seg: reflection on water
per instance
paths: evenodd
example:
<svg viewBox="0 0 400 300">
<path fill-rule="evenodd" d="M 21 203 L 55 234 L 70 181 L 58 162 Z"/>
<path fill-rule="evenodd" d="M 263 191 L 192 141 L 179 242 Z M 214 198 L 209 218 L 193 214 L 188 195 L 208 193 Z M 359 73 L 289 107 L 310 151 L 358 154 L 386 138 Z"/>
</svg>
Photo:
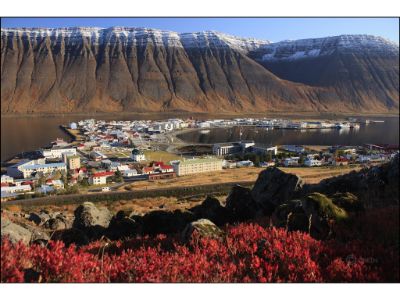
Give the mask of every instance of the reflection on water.
<svg viewBox="0 0 400 300">
<path fill-rule="evenodd" d="M 242 135 L 241 139 L 248 139 L 255 140 L 257 143 L 266 145 L 273 144 L 308 144 L 329 145 L 333 144 L 354 145 L 369 143 L 380 143 L 399 144 L 399 117 L 392 117 L 390 118 L 379 118 L 386 121 L 383 123 L 371 123 L 367 125 L 363 125 L 358 129 L 354 128 L 350 129 L 334 130 L 279 130 L 266 128 L 246 127 L 242 128 Z M 145 119 L 154 120 L 159 120 L 178 117 L 181 118 L 193 117 L 199 119 L 195 114 L 188 115 L 187 113 L 177 114 L 171 113 L 169 114 L 151 114 L 109 115 L 100 117 L 88 116 L 45 117 L 29 118 L 18 117 L 12 118 L 1 118 L 1 160 L 3 161 L 8 158 L 21 152 L 35 150 L 47 144 L 58 137 L 69 138 L 59 129 L 59 125 L 81 120 L 87 118 L 94 118 L 104 120 L 141 120 Z M 209 133 L 201 135 L 200 131 L 190 132 L 179 136 L 183 139 L 190 142 L 203 143 L 214 143 L 221 142 L 236 141 L 240 139 L 240 130 L 237 126 L 233 128 L 225 128 L 211 129 Z M 204 119 L 217 118 L 222 118 L 212 115 L 204 116 L 200 117 Z"/>
<path fill-rule="evenodd" d="M 302 129 L 300 130 L 292 130 L 261 128 L 253 127 L 214 128 L 207 134 L 201 134 L 197 131 L 189 132 L 179 135 L 182 140 L 195 143 L 204 143 L 211 144 L 213 143 L 239 141 L 240 137 L 240 129 L 242 132 L 242 140 L 252 140 L 261 145 L 289 144 L 320 145 L 361 145 L 366 143 L 387 144 L 399 144 L 399 118 L 385 118 L 385 123 L 374 123 L 367 126 L 363 124 L 358 128 L 327 129 L 311 130 Z"/>
</svg>

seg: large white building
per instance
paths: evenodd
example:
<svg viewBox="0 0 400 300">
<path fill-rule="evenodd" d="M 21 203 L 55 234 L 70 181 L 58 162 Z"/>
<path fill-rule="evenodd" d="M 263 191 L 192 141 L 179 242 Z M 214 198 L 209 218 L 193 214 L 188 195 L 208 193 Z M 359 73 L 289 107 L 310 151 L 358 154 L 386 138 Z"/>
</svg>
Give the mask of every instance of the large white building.
<svg viewBox="0 0 400 300">
<path fill-rule="evenodd" d="M 45 163 L 45 159 L 43 158 L 35 160 L 30 160 L 26 159 L 22 160 L 16 164 L 15 164 L 11 166 L 7 167 L 7 174 L 12 177 L 14 178 L 18 178 L 23 177 L 23 171 L 24 167 L 31 165 L 39 164 L 43 164 Z"/>
<path fill-rule="evenodd" d="M 77 148 L 52 148 L 50 149 L 42 149 L 41 151 L 42 155 L 46 158 L 61 158 L 63 154 L 75 155 L 77 154 L 76 149 Z"/>
<path fill-rule="evenodd" d="M 65 163 L 51 163 L 49 164 L 37 164 L 27 165 L 23 166 L 21 170 L 24 178 L 28 178 L 32 176 L 33 173 L 49 174 L 58 171 L 62 172 L 66 172 L 67 171 Z"/>
<path fill-rule="evenodd" d="M 220 159 L 214 158 L 210 158 L 196 159 L 178 160 L 170 162 L 177 176 L 182 176 L 191 174 L 195 174 L 205 172 L 217 171 L 222 170 L 222 160 Z"/>
<path fill-rule="evenodd" d="M 213 154 L 218 156 L 222 156 L 235 153 L 244 152 L 247 148 L 252 147 L 255 145 L 254 141 L 239 141 L 241 142 L 223 143 L 218 143 L 213 145 Z"/>
</svg>

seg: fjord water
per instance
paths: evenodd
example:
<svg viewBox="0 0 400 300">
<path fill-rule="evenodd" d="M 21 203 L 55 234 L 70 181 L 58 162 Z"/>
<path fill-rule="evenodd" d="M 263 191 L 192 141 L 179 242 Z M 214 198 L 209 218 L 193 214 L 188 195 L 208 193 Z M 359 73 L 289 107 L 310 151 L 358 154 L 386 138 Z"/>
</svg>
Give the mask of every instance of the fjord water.
<svg viewBox="0 0 400 300">
<path fill-rule="evenodd" d="M 386 118 L 370 118 L 376 120 L 384 120 L 384 123 L 372 123 L 368 125 L 362 124 L 360 130 L 310 130 L 306 131 L 292 130 L 267 130 L 262 128 L 250 127 L 242 127 L 242 139 L 250 139 L 254 140 L 261 145 L 282 144 L 336 145 L 334 144 L 351 145 L 360 145 L 366 143 L 376 143 L 399 144 L 399 117 L 388 117 Z M 34 118 L 14 117 L 1 118 L 1 162 L 21 152 L 35 150 L 48 144 L 60 136 L 68 141 L 69 137 L 59 128 L 59 125 L 92 117 L 94 116 L 66 116 L 64 117 L 38 117 Z M 181 139 L 190 143 L 213 143 L 235 141 L 240 140 L 240 127 L 222 128 L 211 129 L 208 134 L 202 134 L 200 130 L 184 133 L 179 136 Z M 95 118 L 105 120 L 124 120 L 165 119 L 175 117 L 188 117 L 183 114 L 152 114 L 147 116 L 139 115 L 119 116 L 111 115 Z"/>
<path fill-rule="evenodd" d="M 361 124 L 360 129 L 340 129 L 304 130 L 267 129 L 267 128 L 248 127 L 218 128 L 211 129 L 209 133 L 203 133 L 199 130 L 188 132 L 177 136 L 185 142 L 196 143 L 204 143 L 209 144 L 223 142 L 230 142 L 242 140 L 253 140 L 260 145 L 278 145 L 291 144 L 314 145 L 362 145 L 366 143 L 383 144 L 399 144 L 399 117 L 392 117 L 390 118 L 373 118 L 373 120 L 384 120 L 384 123 L 371 123 L 367 125 Z M 240 132 L 242 132 L 242 136 L 240 138 Z"/>
</svg>

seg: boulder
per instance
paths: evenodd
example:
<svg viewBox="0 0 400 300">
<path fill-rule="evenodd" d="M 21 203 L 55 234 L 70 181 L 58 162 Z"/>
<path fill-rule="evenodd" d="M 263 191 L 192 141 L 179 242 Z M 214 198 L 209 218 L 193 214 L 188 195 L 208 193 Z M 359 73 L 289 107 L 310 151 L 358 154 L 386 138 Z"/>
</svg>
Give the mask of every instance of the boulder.
<svg viewBox="0 0 400 300">
<path fill-rule="evenodd" d="M 232 189 L 226 200 L 226 209 L 228 213 L 231 222 L 243 221 L 254 218 L 260 213 L 260 208 L 256 201 L 253 198 L 250 189 L 243 187 L 239 185 L 235 185 Z"/>
<path fill-rule="evenodd" d="M 119 239 L 123 237 L 130 237 L 136 235 L 139 231 L 139 226 L 138 222 L 131 218 L 133 212 L 129 210 L 122 210 L 117 212 L 117 213 L 111 220 L 108 228 L 107 229 L 106 234 L 109 238 L 114 239 Z"/>
<path fill-rule="evenodd" d="M 289 200 L 294 199 L 300 195 L 304 184 L 302 179 L 296 175 L 284 172 L 275 167 L 265 169 L 265 170 L 260 173 L 251 192 L 253 198 L 262 208 L 265 214 L 272 214 L 273 210 L 280 205 Z"/>
<path fill-rule="evenodd" d="M 318 184 L 310 187 L 310 192 L 317 192 L 332 195 L 336 193 L 345 193 L 349 192 L 356 196 L 365 208 L 374 208 L 391 206 L 395 205 L 399 205 L 399 156 L 398 154 L 389 162 L 381 165 L 363 169 L 357 172 L 353 171 L 347 174 L 325 179 Z"/>
<path fill-rule="evenodd" d="M 92 240 L 97 239 L 104 235 L 106 230 L 109 225 L 112 215 L 110 211 L 106 207 L 101 208 L 97 208 L 92 202 L 86 202 L 76 208 L 74 212 L 75 218 L 73 224 L 73 228 L 81 230 Z"/>
<path fill-rule="evenodd" d="M 89 228 L 93 226 L 97 226 L 108 227 L 109 224 L 112 217 L 112 215 L 108 209 L 104 207 L 102 208 L 97 208 L 93 203 L 89 202 L 85 202 L 77 208 L 74 212 L 75 217 L 73 225 L 74 228 L 81 229 Z"/>
<path fill-rule="evenodd" d="M 211 196 L 207 196 L 205 200 L 201 204 L 194 207 L 189 210 L 195 214 L 196 219 L 207 219 L 218 225 L 222 225 L 229 221 L 228 211 L 225 207 L 220 204 L 219 200 Z"/>
<path fill-rule="evenodd" d="M 272 215 L 272 222 L 274 226 L 281 227 L 285 227 L 289 230 L 297 230 L 307 232 L 308 230 L 308 219 L 303 209 L 301 200 L 290 200 L 283 204 L 282 204 L 275 209 Z M 302 222 L 305 220 L 306 218 L 306 222 Z"/>
<path fill-rule="evenodd" d="M 31 240 L 32 236 L 32 232 L 31 232 L 27 229 L 19 225 L 14 223 L 7 219 L 3 218 L 1 218 L 1 236 L 2 238 L 8 236 L 8 237 L 12 243 L 17 243 L 15 242 L 21 241 L 25 244 L 29 244 Z"/>
<path fill-rule="evenodd" d="M 48 220 L 44 223 L 44 227 L 51 230 L 59 230 L 66 229 L 67 227 L 67 225 L 63 219 L 59 217 L 55 217 L 57 218 L 52 218 Z"/>
<path fill-rule="evenodd" d="M 48 213 L 44 212 L 37 213 L 33 212 L 29 214 L 28 220 L 32 221 L 33 222 L 37 225 L 38 225 L 45 223 L 48 219 L 49 221 L 50 217 Z"/>
<path fill-rule="evenodd" d="M 185 211 L 175 210 L 174 212 L 164 211 L 153 211 L 141 217 L 142 229 L 143 234 L 149 234 L 172 233 L 181 232 L 185 228 L 187 224 L 195 220 L 195 215 L 189 211 Z"/>
<path fill-rule="evenodd" d="M 216 239 L 221 239 L 224 235 L 224 233 L 219 227 L 209 220 L 205 219 L 200 219 L 195 221 L 188 224 L 185 228 L 182 233 L 182 239 L 186 242 L 190 241 L 192 237 L 195 231 L 198 235 L 200 237 Z"/>
<path fill-rule="evenodd" d="M 333 195 L 331 197 L 333 204 L 334 204 L 348 212 L 361 212 L 365 210 L 364 207 L 363 203 L 358 199 L 358 197 L 351 193 L 347 192 L 345 193 L 336 193 Z"/>
</svg>

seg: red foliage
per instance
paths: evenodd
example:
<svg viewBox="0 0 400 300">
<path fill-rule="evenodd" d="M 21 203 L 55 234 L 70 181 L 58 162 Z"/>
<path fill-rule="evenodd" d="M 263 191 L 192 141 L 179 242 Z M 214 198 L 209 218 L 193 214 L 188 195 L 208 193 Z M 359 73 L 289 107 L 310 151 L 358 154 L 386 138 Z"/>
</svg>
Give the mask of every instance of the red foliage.
<svg viewBox="0 0 400 300">
<path fill-rule="evenodd" d="M 303 233 L 297 232 L 288 232 L 283 229 L 266 228 L 253 224 L 242 224 L 226 228 L 227 234 L 225 239 L 217 240 L 195 237 L 189 245 L 182 244 L 172 237 L 160 236 L 153 238 L 146 237 L 116 242 L 110 245 L 98 241 L 79 249 L 74 246 L 66 247 L 60 242 L 50 242 L 47 248 L 37 245 L 25 246 L 20 243 L 12 245 L 6 238 L 1 243 L 1 282 L 8 282 L 383 282 L 399 280 L 398 265 L 393 267 L 393 260 L 398 260 L 398 254 L 393 250 L 382 247 L 370 247 L 356 241 L 343 244 L 333 241 L 318 241 Z"/>
</svg>

